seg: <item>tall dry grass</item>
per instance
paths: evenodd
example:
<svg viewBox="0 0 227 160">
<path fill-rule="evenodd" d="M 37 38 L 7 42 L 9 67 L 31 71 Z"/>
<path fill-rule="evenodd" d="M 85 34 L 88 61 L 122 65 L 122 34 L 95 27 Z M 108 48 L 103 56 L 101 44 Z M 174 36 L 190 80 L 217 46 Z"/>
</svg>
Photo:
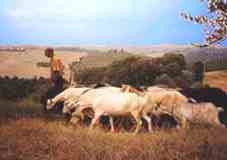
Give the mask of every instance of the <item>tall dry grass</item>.
<svg viewBox="0 0 227 160">
<path fill-rule="evenodd" d="M 71 126 L 67 126 L 62 122 L 52 122 L 41 119 L 24 118 L 10 122 L 5 125 L 1 123 L 0 130 L 0 159 L 60 159 L 92 160 L 111 159 L 115 160 L 134 159 L 142 160 L 151 159 L 182 159 L 189 160 L 193 159 L 220 160 L 226 160 L 227 156 L 227 130 L 218 128 L 196 128 L 184 130 L 180 130 L 174 129 L 166 131 L 162 130 L 156 131 L 152 133 L 139 134 L 135 136 L 128 133 L 118 133 L 114 134 L 105 132 L 101 130 L 88 131 L 86 128 L 75 128 Z"/>
<path fill-rule="evenodd" d="M 59 120 L 49 119 L 42 115 L 40 108 L 37 106 L 33 108 L 34 104 L 30 104 L 25 100 L 22 104 L 11 102 L 1 102 L 0 108 L 1 112 L 0 127 L 0 160 L 13 160 L 17 159 L 30 160 L 50 159 L 51 160 L 69 160 L 73 159 L 78 160 L 100 160 L 104 159 L 117 160 L 123 160 L 127 159 L 136 160 L 144 160 L 148 159 L 161 160 L 171 159 L 182 160 L 182 159 L 187 160 L 195 159 L 200 160 L 204 159 L 207 160 L 227 160 L 227 129 L 216 128 L 194 127 L 190 129 L 157 129 L 152 133 L 141 133 L 136 135 L 123 131 L 122 132 L 113 134 L 108 132 L 103 129 L 97 129 L 90 131 L 85 127 L 75 127 L 67 123 L 63 120 Z M 1 116 L 5 113 L 8 113 L 11 112 L 11 117 Z M 14 117 L 15 113 L 17 113 L 17 118 Z M 6 106 L 11 107 L 10 111 Z M 26 113 L 22 112 L 27 109 Z M 20 107 L 24 107 L 21 111 Z M 38 111 L 38 114 L 33 113 Z"/>
</svg>

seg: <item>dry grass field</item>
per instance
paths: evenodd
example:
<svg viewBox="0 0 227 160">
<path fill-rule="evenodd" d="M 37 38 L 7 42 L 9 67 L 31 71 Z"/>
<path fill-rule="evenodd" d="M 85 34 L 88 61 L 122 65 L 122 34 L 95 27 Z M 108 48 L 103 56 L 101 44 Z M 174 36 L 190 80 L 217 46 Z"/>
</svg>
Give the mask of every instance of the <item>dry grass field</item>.
<svg viewBox="0 0 227 160">
<path fill-rule="evenodd" d="M 220 88 L 226 91 L 227 93 L 227 70 L 222 70 L 224 71 L 218 71 L 210 72 L 206 73 L 205 79 L 205 83 L 206 83 L 213 87 Z"/>
<path fill-rule="evenodd" d="M 0 70 L 0 75 L 3 76 L 3 75 L 14 76 L 29 78 L 33 78 L 34 76 L 41 77 L 48 77 L 49 75 L 49 70 L 48 68 L 38 67 L 35 65 L 39 62 L 48 62 L 49 60 L 44 55 L 44 48 L 37 48 L 33 49 L 27 49 L 26 53 L 14 52 L 8 52 L 10 51 L 4 52 L 0 52 L 0 61 L 1 65 Z M 77 61 L 80 56 L 86 55 L 86 53 L 79 52 L 65 51 L 56 51 L 55 53 L 57 57 L 61 58 L 64 63 L 66 67 L 66 79 L 68 76 L 68 64 L 72 63 L 73 61 Z"/>
<path fill-rule="evenodd" d="M 0 108 L 1 112 L 0 125 L 0 160 L 13 160 L 17 159 L 26 160 L 61 160 L 65 159 L 69 160 L 73 159 L 80 160 L 100 160 L 104 159 L 121 160 L 127 159 L 134 160 L 149 160 L 147 159 L 166 160 L 226 160 L 227 156 L 227 129 L 217 128 L 212 128 L 200 126 L 194 127 L 187 129 L 164 129 L 156 128 L 154 132 L 152 133 L 143 132 L 137 135 L 125 131 L 121 131 L 118 133 L 111 133 L 101 127 L 89 132 L 86 126 L 78 126 L 76 127 L 68 124 L 66 120 L 61 118 L 56 118 L 43 114 L 39 105 L 26 100 L 19 103 L 1 101 Z"/>
</svg>

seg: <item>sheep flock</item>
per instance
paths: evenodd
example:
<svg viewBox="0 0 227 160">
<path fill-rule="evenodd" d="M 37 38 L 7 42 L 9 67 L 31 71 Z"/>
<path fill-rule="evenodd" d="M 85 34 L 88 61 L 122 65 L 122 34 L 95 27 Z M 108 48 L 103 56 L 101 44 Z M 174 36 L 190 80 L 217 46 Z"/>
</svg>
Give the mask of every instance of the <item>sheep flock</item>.
<svg viewBox="0 0 227 160">
<path fill-rule="evenodd" d="M 187 127 L 191 123 L 202 123 L 216 126 L 225 127 L 220 121 L 218 116 L 220 112 L 224 112 L 223 108 L 216 106 L 211 103 L 197 103 L 196 100 L 187 97 L 180 93 L 177 89 L 173 89 L 165 88 L 158 86 L 153 86 L 149 87 L 145 90 L 139 90 L 129 85 L 124 84 L 120 87 L 106 86 L 98 88 L 94 88 L 82 87 L 78 88 L 72 87 L 66 89 L 62 92 L 53 98 L 47 100 L 46 110 L 54 108 L 55 104 L 59 102 L 64 102 L 64 106 L 62 110 L 63 114 L 70 114 L 71 117 L 70 122 L 75 125 L 84 118 L 86 112 L 82 112 L 87 109 L 91 109 L 94 113 L 91 123 L 89 127 L 91 131 L 99 121 L 100 117 L 104 115 L 109 117 L 109 122 L 111 127 L 111 131 L 114 132 L 115 130 L 113 118 L 116 116 L 131 116 L 135 119 L 136 123 L 136 128 L 134 133 L 138 133 L 141 127 L 143 118 L 148 124 L 148 128 L 149 132 L 152 132 L 152 116 L 158 116 L 162 114 L 167 114 L 175 119 L 179 126 L 183 128 Z"/>
</svg>

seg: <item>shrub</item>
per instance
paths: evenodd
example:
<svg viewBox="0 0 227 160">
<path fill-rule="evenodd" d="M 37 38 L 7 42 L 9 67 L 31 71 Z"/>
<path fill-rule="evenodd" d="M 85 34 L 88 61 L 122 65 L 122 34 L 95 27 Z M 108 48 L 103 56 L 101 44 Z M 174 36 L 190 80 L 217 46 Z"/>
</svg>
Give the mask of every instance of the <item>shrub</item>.
<svg viewBox="0 0 227 160">
<path fill-rule="evenodd" d="M 89 84 L 94 84 L 99 82 L 103 82 L 104 76 L 105 74 L 103 73 L 107 70 L 106 69 L 105 67 L 99 67 L 95 68 L 84 68 L 79 70 L 75 70 L 74 79 L 77 83 L 82 84 L 88 85 Z"/>
<path fill-rule="evenodd" d="M 166 74 L 162 74 L 161 76 L 156 77 L 154 84 L 158 84 L 156 85 L 162 84 L 166 85 L 172 88 L 178 87 L 177 86 L 175 82 L 171 77 Z"/>
<path fill-rule="evenodd" d="M 198 82 L 196 81 L 202 82 L 204 78 L 204 66 L 203 62 L 199 61 L 200 62 L 195 62 L 197 63 L 193 64 L 192 69 L 193 70 L 195 75 L 194 80 L 194 81 Z"/>
<path fill-rule="evenodd" d="M 205 83 L 197 82 L 193 82 L 195 83 L 191 83 L 193 84 L 189 87 L 194 88 L 210 88 L 210 85 Z"/>
<path fill-rule="evenodd" d="M 214 60 L 210 60 L 205 63 L 205 71 L 207 72 L 221 70 L 226 70 L 227 68 L 227 58 L 223 57 L 225 58 L 222 58 Z"/>
<path fill-rule="evenodd" d="M 182 68 L 179 64 L 174 62 L 175 63 L 169 63 L 165 65 L 164 64 L 161 68 L 162 73 L 166 73 L 168 76 L 173 77 L 180 76 L 182 73 Z"/>
<path fill-rule="evenodd" d="M 185 69 L 186 65 L 186 61 L 185 60 L 184 55 L 181 54 L 167 53 L 160 59 L 162 64 L 165 65 L 172 64 L 170 63 L 175 63 L 179 65 L 182 69 Z"/>
<path fill-rule="evenodd" d="M 190 87 L 192 83 L 191 83 L 185 79 L 185 78 L 181 76 L 178 76 L 174 78 L 174 80 L 178 88 L 189 88 Z"/>
<path fill-rule="evenodd" d="M 172 55 L 168 54 L 161 58 L 156 58 L 140 57 L 132 56 L 121 60 L 115 61 L 111 64 L 106 66 L 93 68 L 79 67 L 74 67 L 75 74 L 74 78 L 77 83 L 83 84 L 104 83 L 108 83 L 115 86 L 119 86 L 122 84 L 129 84 L 138 87 L 142 85 L 145 86 L 149 86 L 154 84 L 156 78 L 163 74 L 167 74 L 169 77 L 173 78 L 177 76 L 181 76 L 183 68 L 185 68 L 184 56 L 183 58 L 182 55 Z M 173 81 L 171 85 L 173 87 Z"/>
<path fill-rule="evenodd" d="M 194 74 L 192 71 L 187 70 L 183 70 L 182 73 L 182 78 L 183 78 L 190 83 L 192 83 L 193 82 Z"/>
<path fill-rule="evenodd" d="M 91 68 L 85 68 L 79 71 L 76 71 L 75 75 L 75 79 L 78 83 L 89 84 L 101 82 L 102 83 L 108 83 L 116 86 L 120 86 L 122 83 L 126 83 L 134 86 L 147 85 L 152 85 L 154 80 L 156 76 L 160 74 L 160 67 L 159 69 L 160 64 L 155 62 L 156 61 L 149 60 L 139 57 L 130 57 L 123 60 L 113 62 L 112 64 L 105 67 Z"/>
<path fill-rule="evenodd" d="M 135 86 L 148 85 L 152 85 L 156 77 L 156 76 L 160 74 L 160 64 L 157 62 L 138 57 L 131 57 L 124 60 L 115 62 L 106 69 L 106 75 L 105 82 L 111 82 L 111 84 L 119 86 L 123 83 L 129 84 Z"/>
<path fill-rule="evenodd" d="M 26 97 L 30 96 L 34 98 L 34 100 L 38 101 L 40 100 L 42 95 L 44 95 L 48 88 L 49 88 L 49 84 L 47 79 L 42 78 L 36 79 L 38 78 L 28 79 L 21 78 L 15 77 L 11 78 L 7 77 L 0 77 L 0 97 L 1 99 L 16 100 L 22 99 Z"/>
<path fill-rule="evenodd" d="M 39 62 L 35 65 L 38 67 L 43 67 L 47 68 L 50 67 L 50 63 L 48 62 Z"/>
</svg>

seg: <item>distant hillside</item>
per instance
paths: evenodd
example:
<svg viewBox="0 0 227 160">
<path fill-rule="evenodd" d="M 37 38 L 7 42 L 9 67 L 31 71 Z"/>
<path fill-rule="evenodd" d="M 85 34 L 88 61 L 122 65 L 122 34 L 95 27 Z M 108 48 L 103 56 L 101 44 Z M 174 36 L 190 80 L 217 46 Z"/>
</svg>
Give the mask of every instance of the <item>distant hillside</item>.
<svg viewBox="0 0 227 160">
<path fill-rule="evenodd" d="M 227 59 L 227 48 L 190 48 L 192 49 L 185 50 L 185 55 L 187 63 L 194 63 L 200 61 L 207 62 L 213 60 L 218 60 Z"/>
<path fill-rule="evenodd" d="M 213 71 L 227 69 L 227 48 L 193 48 L 191 49 L 185 50 L 185 54 L 186 62 L 190 65 L 196 62 L 200 61 L 204 62 L 206 67 L 206 71 Z"/>
<path fill-rule="evenodd" d="M 78 47 L 54 47 L 55 51 L 63 51 L 78 52 L 82 52 L 90 54 L 101 53 L 103 53 L 103 51 L 96 49 L 90 49 Z"/>
</svg>

